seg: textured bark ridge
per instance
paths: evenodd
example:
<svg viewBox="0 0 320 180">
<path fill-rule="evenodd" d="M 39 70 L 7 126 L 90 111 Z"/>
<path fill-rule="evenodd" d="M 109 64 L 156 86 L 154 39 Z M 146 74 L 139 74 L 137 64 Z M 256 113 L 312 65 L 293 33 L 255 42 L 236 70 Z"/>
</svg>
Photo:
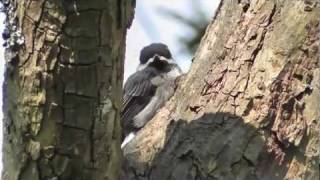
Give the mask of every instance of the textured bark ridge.
<svg viewBox="0 0 320 180">
<path fill-rule="evenodd" d="M 125 168 L 127 179 L 146 180 L 176 180 L 180 179 L 191 180 L 230 179 L 319 179 L 319 167 L 318 160 L 320 143 L 319 139 L 320 127 L 319 111 L 320 107 L 320 76 L 319 59 L 320 3 L 316 0 L 297 0 L 293 1 L 281 0 L 226 0 L 222 1 L 212 22 L 209 26 L 194 59 L 190 72 L 184 77 L 174 96 L 146 126 L 124 150 L 126 161 Z"/>
<path fill-rule="evenodd" d="M 3 1 L 7 17 L 5 38 L 7 38 L 6 61 L 6 73 L 4 89 L 4 109 L 5 113 L 4 124 L 4 170 L 2 176 L 2 180 L 40 180 L 44 179 L 57 180 L 73 180 L 106 179 L 113 180 L 118 179 L 121 156 L 119 114 L 121 98 L 123 66 L 126 30 L 132 20 L 134 1 L 114 0 L 17 0 Z"/>
</svg>

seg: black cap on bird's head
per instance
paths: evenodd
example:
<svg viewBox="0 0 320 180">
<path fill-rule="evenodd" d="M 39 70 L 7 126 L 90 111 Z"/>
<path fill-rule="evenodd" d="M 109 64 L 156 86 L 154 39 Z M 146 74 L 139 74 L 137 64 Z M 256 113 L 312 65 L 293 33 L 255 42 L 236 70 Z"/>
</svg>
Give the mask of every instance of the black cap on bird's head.
<svg viewBox="0 0 320 180">
<path fill-rule="evenodd" d="M 157 55 L 157 56 L 161 56 L 167 59 L 171 59 L 172 57 L 171 53 L 168 48 L 168 46 L 162 43 L 153 43 L 145 47 L 141 50 L 140 57 L 140 64 L 144 64 L 148 62 L 148 60 L 152 58 Z"/>
</svg>

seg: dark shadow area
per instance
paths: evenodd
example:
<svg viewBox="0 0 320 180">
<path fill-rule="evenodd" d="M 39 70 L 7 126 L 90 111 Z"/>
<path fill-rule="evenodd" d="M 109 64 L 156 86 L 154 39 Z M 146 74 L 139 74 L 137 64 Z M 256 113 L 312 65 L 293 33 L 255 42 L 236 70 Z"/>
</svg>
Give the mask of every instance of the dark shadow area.
<svg viewBox="0 0 320 180">
<path fill-rule="evenodd" d="M 166 134 L 165 146 L 155 157 L 150 164 L 142 164 L 137 161 L 139 152 L 130 153 L 126 155 L 124 163 L 124 170 L 126 173 L 126 177 L 122 177 L 122 180 L 200 180 L 231 179 L 248 180 L 255 179 L 259 180 L 270 179 L 283 179 L 289 167 L 284 163 L 281 166 L 272 153 L 267 152 L 266 141 L 270 136 L 265 130 L 256 128 L 249 124 L 245 124 L 242 118 L 228 113 L 218 113 L 214 114 L 205 114 L 201 117 L 190 122 L 183 120 L 171 121 L 167 129 Z M 293 153 L 288 153 L 285 157 L 284 162 L 289 162 L 292 158 Z M 130 148 L 135 146 L 128 146 Z"/>
</svg>

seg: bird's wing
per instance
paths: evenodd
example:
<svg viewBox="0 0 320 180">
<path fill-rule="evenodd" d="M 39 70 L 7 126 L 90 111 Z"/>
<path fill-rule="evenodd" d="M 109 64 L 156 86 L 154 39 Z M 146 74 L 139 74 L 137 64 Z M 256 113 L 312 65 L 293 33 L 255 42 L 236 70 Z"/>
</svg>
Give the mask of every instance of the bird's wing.
<svg viewBox="0 0 320 180">
<path fill-rule="evenodd" d="M 145 107 L 150 101 L 156 90 L 156 86 L 151 82 L 151 78 L 155 76 L 155 74 L 151 71 L 146 71 L 148 70 L 144 71 L 139 71 L 129 77 L 125 84 L 124 89 L 123 104 L 123 108 L 121 114 L 122 125 L 123 125 L 125 134 L 133 128 L 134 128 L 132 122 L 133 117 L 136 115 L 145 108 Z"/>
</svg>

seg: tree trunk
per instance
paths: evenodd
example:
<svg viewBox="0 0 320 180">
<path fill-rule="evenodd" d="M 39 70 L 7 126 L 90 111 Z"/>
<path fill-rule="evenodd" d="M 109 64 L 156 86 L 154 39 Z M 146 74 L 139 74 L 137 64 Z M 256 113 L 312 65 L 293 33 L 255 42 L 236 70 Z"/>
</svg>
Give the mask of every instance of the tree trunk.
<svg viewBox="0 0 320 180">
<path fill-rule="evenodd" d="M 6 23 L 7 29 L 3 36 L 7 38 L 6 47 L 6 69 L 4 89 L 4 145 L 3 149 L 4 167 L 2 175 L 2 180 L 71 180 L 107 179 L 113 180 L 118 178 L 121 159 L 119 113 L 121 102 L 122 79 L 126 29 L 130 24 L 133 12 L 134 1 L 112 0 L 36 0 L 3 0 L 7 17 Z"/>
<path fill-rule="evenodd" d="M 319 150 L 320 116 L 319 112 L 320 106 L 320 76 L 319 59 L 320 3 L 316 0 L 297 0 L 293 1 L 285 0 L 223 0 L 220 5 L 215 16 L 206 33 L 196 54 L 190 71 L 180 82 L 176 93 L 166 105 L 139 133 L 134 140 L 125 147 L 124 152 L 126 159 L 126 179 L 147 180 L 173 180 L 248 179 L 319 179 L 319 166 L 318 162 Z"/>
</svg>

